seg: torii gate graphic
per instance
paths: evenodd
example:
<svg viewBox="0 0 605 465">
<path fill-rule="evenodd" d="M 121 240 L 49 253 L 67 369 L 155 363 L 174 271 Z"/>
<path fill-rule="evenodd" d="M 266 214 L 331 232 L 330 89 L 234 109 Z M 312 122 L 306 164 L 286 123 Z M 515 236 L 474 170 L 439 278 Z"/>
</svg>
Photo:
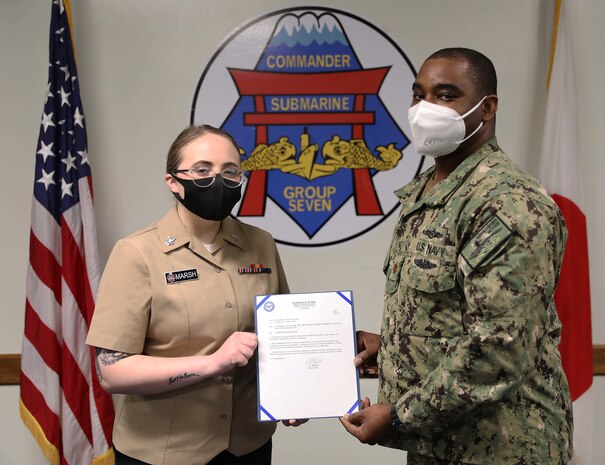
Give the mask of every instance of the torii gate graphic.
<svg viewBox="0 0 605 465">
<path fill-rule="evenodd" d="M 352 124 L 352 139 L 364 139 L 364 124 L 375 124 L 375 113 L 365 111 L 365 95 L 377 95 L 390 66 L 370 69 L 345 71 L 326 73 L 280 73 L 228 68 L 240 96 L 254 96 L 254 113 L 244 113 L 243 125 L 255 126 L 256 144 L 268 144 L 268 125 L 301 125 Z M 271 113 L 266 111 L 265 100 L 266 95 L 354 95 L 353 112 L 303 112 Z M 353 169 L 353 193 L 357 215 L 382 215 L 383 211 L 378 200 L 369 169 Z M 237 216 L 264 216 L 266 203 L 267 171 L 258 170 L 251 173 L 246 191 Z"/>
</svg>

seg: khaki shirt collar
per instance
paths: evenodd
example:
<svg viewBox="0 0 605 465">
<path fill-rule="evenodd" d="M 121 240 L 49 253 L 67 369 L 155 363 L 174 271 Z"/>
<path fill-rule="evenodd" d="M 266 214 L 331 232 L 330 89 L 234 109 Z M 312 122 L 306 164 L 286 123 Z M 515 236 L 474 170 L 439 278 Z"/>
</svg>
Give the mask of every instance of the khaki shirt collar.
<svg viewBox="0 0 605 465">
<path fill-rule="evenodd" d="M 218 244 L 217 241 L 221 241 L 220 243 L 221 247 L 225 242 L 235 246 L 242 250 L 245 250 L 245 239 L 241 225 L 239 221 L 231 217 L 228 217 L 222 221 L 220 229 L 214 242 Z"/>
<path fill-rule="evenodd" d="M 188 231 L 178 215 L 177 209 L 175 204 L 157 224 L 158 232 L 162 245 L 163 252 L 167 253 L 187 245 L 191 242 L 191 239 Z"/>
<path fill-rule="evenodd" d="M 173 206 L 163 218 L 157 223 L 158 233 L 162 243 L 162 248 L 164 253 L 170 252 L 184 246 L 188 247 L 198 254 L 204 256 L 211 255 L 203 245 L 198 245 L 198 241 L 192 240 L 189 232 L 183 223 L 178 214 L 176 206 Z M 238 221 L 230 217 L 221 222 L 221 227 L 213 243 L 213 250 L 218 251 L 227 243 L 235 246 L 244 251 L 245 241 L 241 226 Z"/>
<path fill-rule="evenodd" d="M 499 148 L 495 137 L 487 142 L 476 151 L 465 159 L 449 176 L 433 187 L 429 193 L 420 199 L 418 198 L 421 194 L 424 187 L 435 171 L 435 166 L 423 173 L 411 182 L 399 190 L 395 191 L 395 195 L 399 198 L 402 205 L 402 217 L 406 216 L 420 208 L 427 206 L 436 206 L 445 204 L 454 193 L 475 169 L 480 162 Z"/>
</svg>

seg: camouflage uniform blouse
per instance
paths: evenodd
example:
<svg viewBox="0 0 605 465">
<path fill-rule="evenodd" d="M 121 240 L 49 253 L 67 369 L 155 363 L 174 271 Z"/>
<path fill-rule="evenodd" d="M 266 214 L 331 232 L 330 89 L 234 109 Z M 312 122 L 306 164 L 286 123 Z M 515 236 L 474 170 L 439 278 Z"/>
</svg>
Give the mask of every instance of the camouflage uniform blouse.
<svg viewBox="0 0 605 465">
<path fill-rule="evenodd" d="M 380 375 L 379 402 L 395 404 L 397 415 L 402 424 L 398 431 L 385 445 L 451 461 L 487 465 L 565 464 L 570 459 L 572 428 L 571 401 L 558 350 L 560 327 L 553 299 L 567 235 L 563 219 L 556 205 L 538 182 L 515 165 L 499 148 L 495 137 L 468 158 L 421 199 L 420 194 L 433 172 L 429 170 L 396 193 L 400 197 L 402 209 L 384 267 L 387 280 L 379 359 Z"/>
</svg>

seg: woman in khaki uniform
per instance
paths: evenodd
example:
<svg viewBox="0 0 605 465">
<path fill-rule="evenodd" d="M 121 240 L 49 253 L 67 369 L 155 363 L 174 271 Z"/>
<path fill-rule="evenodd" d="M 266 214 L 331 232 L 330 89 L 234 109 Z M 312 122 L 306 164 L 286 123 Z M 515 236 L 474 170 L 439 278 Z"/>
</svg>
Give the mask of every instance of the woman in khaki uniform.
<svg viewBox="0 0 605 465">
<path fill-rule="evenodd" d="M 117 465 L 133 464 L 198 465 L 207 464 L 271 464 L 271 436 L 275 430 L 275 423 L 257 421 L 257 400 L 255 350 L 257 342 L 254 332 L 254 296 L 289 292 L 276 246 L 269 233 L 227 217 L 240 198 L 243 179 L 237 145 L 229 134 L 209 126 L 192 126 L 185 129 L 172 144 L 167 159 L 166 185 L 179 201 L 161 220 L 119 241 L 110 256 L 101 281 L 87 343 L 95 348 L 98 375 L 105 390 L 117 395 L 113 439 Z M 251 267 L 262 264 L 265 273 L 248 273 Z"/>
</svg>

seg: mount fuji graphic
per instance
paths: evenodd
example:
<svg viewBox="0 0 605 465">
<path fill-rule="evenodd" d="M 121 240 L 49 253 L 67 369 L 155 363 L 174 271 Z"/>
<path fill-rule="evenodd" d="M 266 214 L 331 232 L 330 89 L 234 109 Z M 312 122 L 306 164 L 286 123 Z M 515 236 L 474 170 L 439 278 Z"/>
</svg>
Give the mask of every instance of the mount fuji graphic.
<svg viewBox="0 0 605 465">
<path fill-rule="evenodd" d="M 338 21 L 332 14 L 325 14 L 318 17 L 314 14 L 310 13 L 306 13 L 299 17 L 295 15 L 287 15 L 281 18 L 277 24 L 271 41 L 273 45 L 277 45 L 284 44 L 290 47 L 294 47 L 297 43 L 307 47 L 314 41 L 319 45 L 326 43 L 330 44 L 338 42 L 346 46 L 348 42 Z"/>
</svg>

